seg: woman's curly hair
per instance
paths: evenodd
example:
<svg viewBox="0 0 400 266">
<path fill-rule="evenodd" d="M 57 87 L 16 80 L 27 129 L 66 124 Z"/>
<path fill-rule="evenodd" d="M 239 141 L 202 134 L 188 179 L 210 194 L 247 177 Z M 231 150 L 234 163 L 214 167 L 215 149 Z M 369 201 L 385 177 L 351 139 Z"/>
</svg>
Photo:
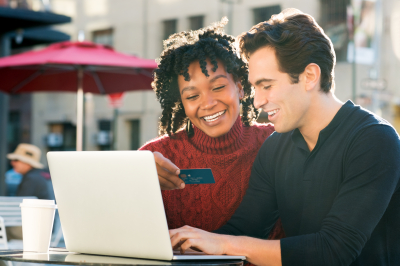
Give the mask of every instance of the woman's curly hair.
<svg viewBox="0 0 400 266">
<path fill-rule="evenodd" d="M 217 61 L 218 58 L 224 64 L 228 73 L 232 74 L 235 80 L 241 82 L 244 92 L 244 96 L 242 100 L 242 122 L 248 126 L 252 124 L 259 114 L 258 110 L 254 108 L 253 102 L 254 94 L 251 86 L 248 80 L 248 69 L 246 64 L 238 55 L 235 45 L 235 37 L 223 33 L 223 28 L 227 23 L 228 19 L 224 18 L 222 20 L 208 27 L 194 31 L 185 31 L 171 35 L 168 39 L 164 41 L 164 50 L 161 54 L 160 58 L 157 59 L 158 67 L 155 71 L 152 86 L 161 105 L 162 109 L 162 113 L 159 124 L 159 135 L 167 134 L 171 136 L 186 125 L 188 118 L 186 115 L 181 99 L 178 84 L 178 75 L 183 75 L 186 81 L 190 80 L 188 69 L 189 65 L 194 61 L 198 60 L 203 73 L 208 77 L 209 75 L 206 68 L 207 64 L 206 59 L 208 58 L 213 66 L 212 72 L 218 68 Z"/>
</svg>

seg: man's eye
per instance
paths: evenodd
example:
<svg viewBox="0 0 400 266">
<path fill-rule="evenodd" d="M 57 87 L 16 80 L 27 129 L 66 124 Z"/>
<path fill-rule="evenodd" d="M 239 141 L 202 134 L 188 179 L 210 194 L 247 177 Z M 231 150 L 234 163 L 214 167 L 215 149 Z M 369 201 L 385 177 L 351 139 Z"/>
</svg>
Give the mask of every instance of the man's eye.
<svg viewBox="0 0 400 266">
<path fill-rule="evenodd" d="M 266 86 L 264 86 L 263 89 L 267 90 L 268 89 L 272 86 L 270 85 Z"/>
</svg>

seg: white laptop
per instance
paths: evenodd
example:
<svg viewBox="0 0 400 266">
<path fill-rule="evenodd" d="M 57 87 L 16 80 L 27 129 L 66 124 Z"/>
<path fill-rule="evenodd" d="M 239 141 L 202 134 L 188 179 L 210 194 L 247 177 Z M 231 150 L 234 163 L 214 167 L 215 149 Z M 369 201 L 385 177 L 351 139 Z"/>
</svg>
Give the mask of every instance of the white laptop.
<svg viewBox="0 0 400 266">
<path fill-rule="evenodd" d="M 148 151 L 85 151 L 83 152 L 48 152 L 47 157 L 67 250 L 71 252 L 162 260 L 235 259 L 245 260 L 245 256 L 189 255 L 174 255 L 170 241 L 167 223 L 153 154 Z"/>
</svg>

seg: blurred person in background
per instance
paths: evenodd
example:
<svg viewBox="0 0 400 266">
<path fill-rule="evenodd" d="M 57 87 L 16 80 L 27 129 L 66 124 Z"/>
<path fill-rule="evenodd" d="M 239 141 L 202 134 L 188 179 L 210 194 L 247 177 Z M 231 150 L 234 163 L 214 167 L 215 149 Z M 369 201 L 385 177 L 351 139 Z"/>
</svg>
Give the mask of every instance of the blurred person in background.
<svg viewBox="0 0 400 266">
<path fill-rule="evenodd" d="M 41 153 L 40 149 L 36 146 L 29 144 L 21 143 L 23 144 L 19 144 L 14 152 L 7 155 L 7 158 L 11 160 L 11 164 L 15 172 L 22 174 L 22 180 L 17 189 L 15 196 L 34 196 L 40 199 L 52 199 L 51 194 L 49 190 L 46 178 L 49 176 L 47 171 L 43 171 L 44 166 L 40 163 L 40 159 Z"/>
<path fill-rule="evenodd" d="M 54 196 L 50 179 L 49 171 L 42 169 L 45 167 L 40 163 L 41 151 L 37 146 L 24 143 L 19 144 L 14 152 L 7 155 L 7 158 L 11 160 L 11 164 L 14 171 L 22 175 L 22 179 L 16 190 L 15 196 L 34 196 L 40 199 L 54 199 Z M 7 239 L 22 239 L 22 227 L 7 227 Z"/>
<path fill-rule="evenodd" d="M 18 187 L 22 180 L 22 176 L 20 173 L 14 172 L 16 171 L 12 168 L 5 173 L 6 195 L 9 196 L 15 196 L 17 191 Z"/>
<path fill-rule="evenodd" d="M 209 27 L 195 31 L 181 32 L 170 36 L 164 43 L 164 50 L 158 60 L 158 67 L 155 71 L 155 77 L 152 85 L 162 108 L 162 113 L 159 124 L 159 132 L 162 136 L 145 144 L 140 150 L 151 150 L 154 154 L 169 228 L 173 229 L 186 225 L 192 225 L 208 231 L 216 230 L 228 221 L 242 200 L 248 185 L 252 164 L 259 149 L 267 137 L 275 131 L 271 124 L 259 124 L 255 122 L 259 112 L 254 108 L 252 90 L 248 80 L 248 70 L 246 64 L 240 59 L 234 46 L 235 38 L 224 33 L 223 26 L 227 23 L 226 19 Z M 211 168 L 216 184 L 186 185 L 178 176 L 180 169 L 193 169 L 196 168 Z M 266 230 L 264 237 L 275 239 L 284 236 L 280 222 Z"/>
</svg>

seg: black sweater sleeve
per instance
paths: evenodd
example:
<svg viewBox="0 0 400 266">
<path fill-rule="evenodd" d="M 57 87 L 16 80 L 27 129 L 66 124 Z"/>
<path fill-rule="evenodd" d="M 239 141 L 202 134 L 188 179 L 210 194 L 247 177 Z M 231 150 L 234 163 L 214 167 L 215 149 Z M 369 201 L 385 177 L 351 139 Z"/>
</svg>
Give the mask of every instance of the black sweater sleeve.
<svg viewBox="0 0 400 266">
<path fill-rule="evenodd" d="M 261 147 L 253 164 L 248 188 L 244 197 L 241 203 L 229 221 L 223 226 L 215 231 L 214 232 L 219 234 L 242 235 L 266 239 L 278 218 L 277 204 L 273 179 L 271 179 L 269 175 L 265 170 L 265 165 L 267 162 L 265 156 L 267 150 L 268 150 L 266 142 L 270 142 L 270 137 Z"/>
</svg>

